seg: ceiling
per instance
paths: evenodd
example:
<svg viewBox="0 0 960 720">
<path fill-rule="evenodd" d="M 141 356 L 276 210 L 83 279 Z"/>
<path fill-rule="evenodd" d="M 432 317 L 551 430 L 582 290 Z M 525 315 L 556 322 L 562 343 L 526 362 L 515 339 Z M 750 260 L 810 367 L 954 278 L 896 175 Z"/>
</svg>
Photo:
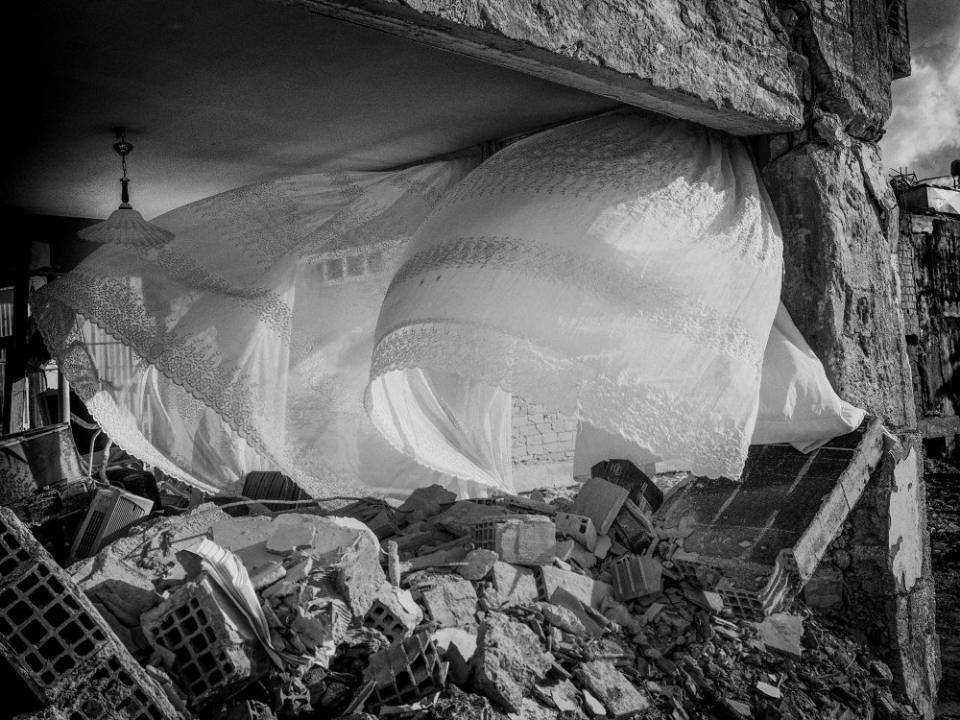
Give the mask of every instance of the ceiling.
<svg viewBox="0 0 960 720">
<path fill-rule="evenodd" d="M 459 149 L 484 140 L 511 135 L 612 106 L 609 100 L 266 0 L 88 0 L 84 2 L 37 1 L 16 3 L 6 12 L 4 52 L 14 77 L 8 86 L 8 161 L 2 170 L 5 208 L 33 213 L 104 218 L 119 202 L 119 159 L 111 149 L 114 127 L 122 124 L 135 148 L 128 161 L 133 205 L 148 218 L 194 200 L 244 184 L 327 168 L 380 169 Z"/>
</svg>

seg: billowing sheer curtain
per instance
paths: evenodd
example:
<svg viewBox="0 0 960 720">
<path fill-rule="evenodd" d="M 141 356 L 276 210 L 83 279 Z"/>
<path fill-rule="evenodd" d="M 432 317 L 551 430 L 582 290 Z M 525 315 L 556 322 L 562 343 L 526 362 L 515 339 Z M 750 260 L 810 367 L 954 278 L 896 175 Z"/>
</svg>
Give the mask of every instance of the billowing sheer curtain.
<svg viewBox="0 0 960 720">
<path fill-rule="evenodd" d="M 252 469 L 281 469 L 314 495 L 403 490 L 438 482 L 465 495 L 511 491 L 511 393 L 580 419 L 577 466 L 615 457 L 678 462 L 700 474 L 738 478 L 750 442 L 789 442 L 805 449 L 857 425 L 864 414 L 836 397 L 819 363 L 778 302 L 782 263 L 779 228 L 750 159 L 738 139 L 696 125 L 636 111 L 621 111 L 556 128 L 511 145 L 478 167 L 470 159 L 436 162 L 394 172 L 315 174 L 241 188 L 177 209 L 153 221 L 175 235 L 157 244 L 105 244 L 75 270 L 36 293 L 33 310 L 48 345 L 93 415 L 122 448 L 171 474 L 208 490 L 234 490 L 236 481 Z"/>
<path fill-rule="evenodd" d="M 702 475 L 739 477 L 757 422 L 764 354 L 778 308 L 782 266 L 781 238 L 775 216 L 751 160 L 738 139 L 700 126 L 641 112 L 623 111 L 563 126 L 521 141 L 494 155 L 451 191 L 413 239 L 385 297 L 378 324 L 367 404 L 374 422 L 394 446 L 434 469 L 478 481 L 491 473 L 490 467 L 476 469 L 476 453 L 441 444 L 425 425 L 435 405 L 446 405 L 458 424 L 476 423 L 477 405 L 465 399 L 472 393 L 511 392 L 581 419 L 577 464 L 624 456 L 673 460 Z M 785 346 L 782 332 L 775 337 L 782 377 L 773 373 L 763 420 L 787 419 L 778 433 L 764 424 L 765 441 L 816 441 L 790 424 L 794 391 L 810 379 L 793 380 L 807 346 Z M 830 402 L 840 404 L 814 358 Z M 424 403 L 415 389 L 426 384 L 434 389 Z M 789 335 L 792 324 L 786 316 L 780 326 Z M 836 435 L 819 428 L 820 438 Z"/>
<path fill-rule="evenodd" d="M 375 325 L 384 294 L 408 240 L 442 197 L 476 162 L 465 159 L 426 164 L 402 171 L 305 175 L 242 188 L 176 209 L 153 222 L 175 233 L 172 241 L 156 245 L 103 245 L 71 272 L 34 295 L 34 313 L 48 345 L 95 418 L 120 447 L 176 477 L 211 490 L 232 490 L 244 472 L 260 468 L 283 469 L 314 495 L 373 489 L 408 489 L 438 480 L 456 486 L 458 481 L 437 475 L 394 449 L 374 429 L 362 407 Z M 478 446 L 483 467 L 501 468 L 494 475 L 509 481 L 509 458 L 493 459 L 502 437 L 478 439 L 473 425 L 459 444 Z M 497 432 L 509 434 L 509 396 L 505 406 L 493 392 L 483 408 Z"/>
</svg>

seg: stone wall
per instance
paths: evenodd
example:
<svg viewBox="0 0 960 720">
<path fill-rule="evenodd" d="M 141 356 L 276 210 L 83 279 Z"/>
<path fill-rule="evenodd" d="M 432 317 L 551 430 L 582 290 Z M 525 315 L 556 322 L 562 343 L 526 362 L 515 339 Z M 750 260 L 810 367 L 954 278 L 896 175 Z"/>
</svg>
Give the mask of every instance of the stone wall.
<svg viewBox="0 0 960 720">
<path fill-rule="evenodd" d="M 577 425 L 577 420 L 548 409 L 537 403 L 528 403 L 515 395 L 513 399 L 512 456 L 514 465 L 529 465 L 551 463 L 573 463 Z"/>
</svg>

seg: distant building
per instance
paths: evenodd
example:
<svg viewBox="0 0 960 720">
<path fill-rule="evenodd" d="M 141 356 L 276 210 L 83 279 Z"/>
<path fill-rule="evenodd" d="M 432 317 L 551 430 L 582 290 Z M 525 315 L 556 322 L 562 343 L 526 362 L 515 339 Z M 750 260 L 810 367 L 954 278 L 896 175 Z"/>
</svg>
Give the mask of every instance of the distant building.
<svg viewBox="0 0 960 720">
<path fill-rule="evenodd" d="M 900 238 L 897 250 L 897 261 L 901 287 L 901 297 L 908 351 L 912 368 L 919 429 L 925 438 L 942 438 L 951 446 L 960 431 L 960 190 L 954 189 L 949 176 L 917 181 L 901 175 L 892 180 L 901 210 Z"/>
</svg>

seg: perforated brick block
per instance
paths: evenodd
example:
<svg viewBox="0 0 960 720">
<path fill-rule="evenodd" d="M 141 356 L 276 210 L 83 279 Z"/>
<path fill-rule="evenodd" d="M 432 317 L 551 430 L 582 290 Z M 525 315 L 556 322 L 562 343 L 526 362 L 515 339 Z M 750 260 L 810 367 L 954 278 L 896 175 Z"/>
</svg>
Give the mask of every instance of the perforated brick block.
<svg viewBox="0 0 960 720">
<path fill-rule="evenodd" d="M 363 621 L 363 625 L 380 631 L 391 643 L 403 638 L 410 636 L 422 619 L 422 613 L 411 598 L 408 602 L 403 602 L 404 598 L 399 593 L 405 593 L 409 596 L 409 591 L 403 590 L 394 595 L 383 593 L 374 600 Z"/>
<path fill-rule="evenodd" d="M 591 518 L 564 512 L 558 512 L 555 519 L 557 535 L 573 538 L 592 552 L 596 549 L 597 539 L 597 531 Z"/>
<path fill-rule="evenodd" d="M 374 711 L 383 705 L 401 705 L 415 702 L 427 695 L 444 688 L 449 663 L 442 662 L 433 639 L 427 633 L 419 633 L 407 639 L 371 656 L 369 665 L 365 672 L 364 680 L 375 684 L 374 690 L 367 702 L 367 708 Z"/>
<path fill-rule="evenodd" d="M 30 562 L 32 557 L 31 550 L 24 541 L 23 534 L 17 531 L 16 526 L 7 522 L 5 517 L 0 517 L 0 582 L 13 577 L 16 573 Z"/>
<path fill-rule="evenodd" d="M 45 689 L 52 687 L 61 676 L 78 667 L 83 660 L 95 653 L 107 637 L 99 616 L 85 609 L 74 595 L 67 590 L 65 583 L 44 564 L 35 563 L 0 591 L 0 641 L 11 658 L 38 688 Z"/>
<path fill-rule="evenodd" d="M 662 591 L 662 566 L 657 559 L 649 557 L 633 555 L 627 555 L 620 558 L 613 564 L 612 575 L 614 592 L 617 598 L 622 601 L 633 599 Z"/>
<path fill-rule="evenodd" d="M 242 620 L 230 619 L 227 614 L 230 603 L 224 599 L 218 601 L 209 582 L 202 577 L 199 581 L 186 583 L 175 590 L 167 600 L 141 616 L 141 624 L 148 642 L 153 646 L 172 652 L 176 659 L 174 670 L 193 707 L 201 707 L 221 696 L 253 681 L 266 672 L 267 666 L 258 642 L 254 637 L 241 634 L 238 628 L 244 626 Z"/>
<path fill-rule="evenodd" d="M 111 653 L 96 658 L 92 668 L 68 689 L 61 693 L 58 701 L 68 720 L 166 720 L 179 715 L 171 715 L 172 709 L 163 707 L 167 704 L 166 697 L 157 698 L 148 691 L 152 681 L 140 667 L 132 667 L 115 654 Z"/>
<path fill-rule="evenodd" d="M 35 540 L 30 532 L 9 509 L 0 507 L 0 623 L 0 652 L 38 698 L 71 720 L 91 720 L 95 718 L 122 718 L 126 720 L 172 720 L 180 717 L 162 690 L 143 670 L 122 644 L 74 581 Z M 94 698 L 101 691 L 103 702 Z"/>
</svg>

